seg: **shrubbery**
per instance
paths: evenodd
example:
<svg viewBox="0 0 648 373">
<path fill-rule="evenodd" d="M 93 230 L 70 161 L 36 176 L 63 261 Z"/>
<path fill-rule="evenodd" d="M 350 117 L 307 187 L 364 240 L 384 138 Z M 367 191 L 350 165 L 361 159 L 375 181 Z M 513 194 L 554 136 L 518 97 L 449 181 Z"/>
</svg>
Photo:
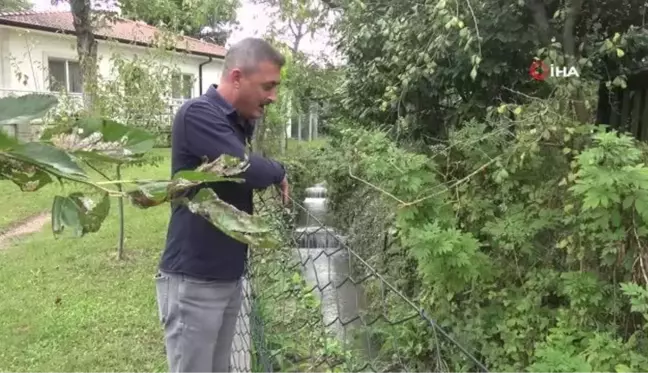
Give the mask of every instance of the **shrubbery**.
<svg viewBox="0 0 648 373">
<path fill-rule="evenodd" d="M 350 245 L 410 297 L 415 298 L 456 339 L 494 371 L 648 371 L 645 326 L 648 308 L 646 240 L 648 233 L 648 171 L 646 146 L 630 137 L 598 126 L 580 124 L 560 115 L 554 100 L 536 100 L 531 105 L 506 109 L 518 114 L 513 118 L 493 110 L 486 122 L 473 121 L 451 131 L 447 141 L 418 153 L 397 145 L 381 132 L 340 126 L 323 154 L 301 169 L 312 170 L 328 182 L 333 216 L 349 236 Z M 384 345 L 383 357 L 398 356 L 421 369 L 435 369 L 431 360 L 436 348 L 430 333 L 412 331 L 413 326 L 404 324 L 399 343 Z M 444 360 L 450 372 L 474 369 L 457 349 L 441 340 Z"/>
</svg>

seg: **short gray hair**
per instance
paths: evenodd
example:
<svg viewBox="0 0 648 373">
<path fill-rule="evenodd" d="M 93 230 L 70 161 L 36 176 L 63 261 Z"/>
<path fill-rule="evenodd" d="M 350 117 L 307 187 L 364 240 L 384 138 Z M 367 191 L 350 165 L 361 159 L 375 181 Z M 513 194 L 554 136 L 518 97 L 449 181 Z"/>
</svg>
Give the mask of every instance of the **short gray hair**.
<svg viewBox="0 0 648 373">
<path fill-rule="evenodd" d="M 270 62 L 279 67 L 283 67 L 286 61 L 284 56 L 279 52 L 268 42 L 259 38 L 245 38 L 232 46 L 225 55 L 223 74 L 229 73 L 233 69 L 237 68 L 247 72 L 253 70 L 262 62 Z"/>
</svg>

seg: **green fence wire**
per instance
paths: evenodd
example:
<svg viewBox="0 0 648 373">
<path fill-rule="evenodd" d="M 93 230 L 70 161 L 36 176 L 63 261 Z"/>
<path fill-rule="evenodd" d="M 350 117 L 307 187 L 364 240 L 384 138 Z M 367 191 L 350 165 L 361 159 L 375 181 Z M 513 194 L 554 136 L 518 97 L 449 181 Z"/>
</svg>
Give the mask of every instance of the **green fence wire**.
<svg viewBox="0 0 648 373">
<path fill-rule="evenodd" d="M 405 296 L 345 243 L 343 238 L 307 210 L 300 201 L 292 201 L 292 210 L 284 209 L 278 202 L 277 196 L 269 191 L 255 195 L 255 209 L 257 214 L 266 216 L 282 234 L 285 241 L 282 249 L 251 248 L 244 289 L 244 301 L 239 315 L 231 362 L 231 372 L 318 372 L 325 371 L 346 372 L 371 371 L 378 372 L 457 371 L 456 358 L 452 367 L 448 365 L 448 356 L 461 356 L 461 371 L 487 371 L 486 367 L 450 333 L 443 329 L 420 308 Z"/>
</svg>

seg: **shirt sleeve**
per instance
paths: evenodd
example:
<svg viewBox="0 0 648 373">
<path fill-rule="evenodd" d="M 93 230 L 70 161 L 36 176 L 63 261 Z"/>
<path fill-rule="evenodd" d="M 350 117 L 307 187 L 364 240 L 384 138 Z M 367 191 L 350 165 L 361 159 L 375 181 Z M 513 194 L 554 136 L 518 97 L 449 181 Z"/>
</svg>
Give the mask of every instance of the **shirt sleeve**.
<svg viewBox="0 0 648 373">
<path fill-rule="evenodd" d="M 185 138 L 189 149 L 196 157 L 207 157 L 211 162 L 223 154 L 245 159 L 245 146 L 236 135 L 227 118 L 220 116 L 215 116 L 206 103 L 198 101 L 189 106 L 184 115 Z M 253 189 L 262 189 L 281 182 L 285 176 L 285 168 L 278 162 L 253 153 L 248 155 L 249 167 L 240 177 L 244 179 L 247 186 Z"/>
</svg>

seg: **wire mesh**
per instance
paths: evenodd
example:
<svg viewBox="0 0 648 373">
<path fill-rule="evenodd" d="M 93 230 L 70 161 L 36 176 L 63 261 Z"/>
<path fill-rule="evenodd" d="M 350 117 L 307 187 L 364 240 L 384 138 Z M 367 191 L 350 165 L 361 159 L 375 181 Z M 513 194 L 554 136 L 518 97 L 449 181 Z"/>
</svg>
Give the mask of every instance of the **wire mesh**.
<svg viewBox="0 0 648 373">
<path fill-rule="evenodd" d="M 309 189 L 304 202 L 292 201 L 292 210 L 282 208 L 272 190 L 257 194 L 255 204 L 256 213 L 267 217 L 281 233 L 285 241 L 283 249 L 251 248 L 245 283 L 244 300 L 237 324 L 230 369 L 235 372 L 249 372 L 368 371 L 381 372 L 450 371 L 447 361 L 448 354 L 461 354 L 467 371 L 487 371 L 486 367 L 463 346 L 437 324 L 345 243 L 345 238 L 326 224 L 326 189 L 320 185 Z"/>
</svg>

